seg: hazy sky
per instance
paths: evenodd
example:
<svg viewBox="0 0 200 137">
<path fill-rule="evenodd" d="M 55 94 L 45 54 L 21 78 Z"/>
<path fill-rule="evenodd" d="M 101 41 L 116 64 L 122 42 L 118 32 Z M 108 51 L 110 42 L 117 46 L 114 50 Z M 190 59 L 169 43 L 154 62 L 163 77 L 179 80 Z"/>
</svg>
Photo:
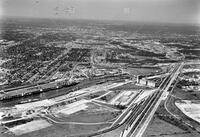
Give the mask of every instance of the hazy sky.
<svg viewBox="0 0 200 137">
<path fill-rule="evenodd" d="M 145 22 L 159 22 L 182 23 L 200 23 L 200 0 L 0 0 L 1 7 L 0 14 L 2 17 L 13 16 L 33 17 L 56 18 L 68 18 L 89 19 L 95 19 L 118 20 L 138 21 Z"/>
</svg>

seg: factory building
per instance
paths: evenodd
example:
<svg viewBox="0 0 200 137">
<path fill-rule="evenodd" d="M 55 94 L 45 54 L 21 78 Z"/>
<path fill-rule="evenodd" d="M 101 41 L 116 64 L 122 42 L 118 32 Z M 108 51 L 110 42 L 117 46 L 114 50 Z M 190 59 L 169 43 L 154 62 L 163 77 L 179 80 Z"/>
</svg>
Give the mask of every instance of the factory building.
<svg viewBox="0 0 200 137">
<path fill-rule="evenodd" d="M 156 82 L 155 81 L 149 80 L 148 79 L 143 77 L 140 75 L 138 76 L 137 77 L 137 84 L 144 86 L 152 87 L 156 87 Z"/>
</svg>

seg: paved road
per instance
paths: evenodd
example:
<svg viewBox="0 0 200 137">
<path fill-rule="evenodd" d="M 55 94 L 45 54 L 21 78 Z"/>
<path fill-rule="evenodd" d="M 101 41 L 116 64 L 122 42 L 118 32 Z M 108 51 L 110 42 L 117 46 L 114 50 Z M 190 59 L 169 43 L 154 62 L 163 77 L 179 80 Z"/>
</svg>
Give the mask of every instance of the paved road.
<svg viewBox="0 0 200 137">
<path fill-rule="evenodd" d="M 179 70 L 182 68 L 183 64 L 184 63 L 180 63 L 176 65 L 176 66 L 172 72 L 163 82 L 159 88 L 158 92 L 153 95 L 150 100 L 146 101 L 148 100 L 144 101 L 147 102 L 148 104 L 144 104 L 146 105 L 146 110 L 142 111 L 135 119 L 131 124 L 132 125 L 128 124 L 127 125 L 124 131 L 121 136 L 124 137 L 141 137 L 145 131 L 153 116 L 158 107 L 163 99 L 165 99 L 167 94 L 166 94 L 170 86 L 177 77 L 179 73 Z M 152 102 L 150 103 L 148 103 L 148 102 Z"/>
<path fill-rule="evenodd" d="M 152 94 L 148 97 L 140 102 L 137 103 L 133 102 L 135 103 L 132 102 L 117 120 L 113 123 L 111 127 L 100 130 L 96 132 L 88 133 L 84 135 L 83 134 L 79 137 L 88 137 L 100 135 L 112 131 L 125 125 L 130 132 L 126 133 L 127 134 L 123 136 L 123 134 L 121 135 L 122 137 L 141 136 L 144 132 L 153 115 L 158 107 L 160 103 L 167 91 L 170 86 L 175 78 L 176 78 L 183 64 L 184 63 L 180 63 L 174 68 L 170 75 L 165 78 L 165 79 L 161 84 L 158 91 Z M 133 127 L 131 128 L 129 130 L 129 127 Z M 126 135 L 129 134 L 129 136 Z M 134 136 L 133 134 L 134 132 Z"/>
</svg>

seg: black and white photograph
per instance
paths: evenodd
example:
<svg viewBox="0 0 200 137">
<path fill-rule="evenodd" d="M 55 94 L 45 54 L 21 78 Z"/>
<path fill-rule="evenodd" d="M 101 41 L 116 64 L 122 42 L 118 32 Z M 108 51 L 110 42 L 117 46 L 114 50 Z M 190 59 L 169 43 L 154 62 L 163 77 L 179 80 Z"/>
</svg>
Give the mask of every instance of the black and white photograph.
<svg viewBox="0 0 200 137">
<path fill-rule="evenodd" d="M 0 0 L 0 137 L 200 137 L 200 0 Z"/>
</svg>

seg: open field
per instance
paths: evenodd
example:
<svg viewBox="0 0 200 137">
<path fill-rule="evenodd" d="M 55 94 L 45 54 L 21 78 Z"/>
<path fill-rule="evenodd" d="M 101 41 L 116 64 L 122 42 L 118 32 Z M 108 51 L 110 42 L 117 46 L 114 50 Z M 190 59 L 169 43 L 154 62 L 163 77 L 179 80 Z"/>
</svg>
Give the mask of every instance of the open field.
<svg viewBox="0 0 200 137">
<path fill-rule="evenodd" d="M 154 116 L 152 120 L 152 122 L 148 127 L 146 131 L 143 136 L 144 137 L 198 137 L 198 135 L 196 135 L 187 131 L 185 131 L 179 128 L 164 121 L 159 119 L 158 117 Z"/>
<path fill-rule="evenodd" d="M 80 112 L 79 114 L 70 115 L 70 116 L 63 115 L 59 115 L 59 120 L 64 121 L 67 123 L 68 122 L 73 122 L 88 123 L 96 123 L 107 122 L 112 121 L 115 117 L 116 119 L 116 116 L 120 114 L 119 111 L 115 111 L 117 112 L 103 112 L 91 113 L 89 114 Z"/>
<path fill-rule="evenodd" d="M 124 126 L 123 126 L 119 128 L 117 128 L 117 129 L 102 135 L 96 136 L 94 137 L 120 137 L 121 131 L 123 130 Z"/>
<path fill-rule="evenodd" d="M 46 128 L 50 126 L 51 126 L 51 124 L 44 120 L 34 120 L 36 121 L 29 122 L 25 124 L 19 125 L 9 129 L 9 131 L 13 133 L 17 136 L 21 135 L 35 131 L 40 130 L 44 128 Z"/>
<path fill-rule="evenodd" d="M 196 121 L 200 123 L 200 103 L 199 99 L 198 101 L 193 100 L 193 101 L 186 100 L 182 100 L 180 101 L 176 101 L 175 104 L 184 114 Z"/>
<path fill-rule="evenodd" d="M 82 111 L 86 109 L 87 108 L 88 108 L 87 104 L 86 106 L 87 100 L 82 100 L 75 102 L 65 106 L 62 106 L 64 107 L 57 110 L 55 110 L 57 111 L 53 113 L 59 114 L 68 115 L 78 112 L 82 110 Z"/>
<path fill-rule="evenodd" d="M 163 120 L 168 123 L 177 127 L 185 131 L 190 131 L 191 129 L 187 126 L 189 125 L 187 125 L 179 119 L 178 119 L 172 115 L 170 109 L 167 110 L 165 106 L 165 102 L 163 100 L 160 105 L 155 114 L 156 114 L 156 115 L 159 119 Z M 177 110 L 176 108 L 175 110 Z"/>
<path fill-rule="evenodd" d="M 106 127 L 110 126 L 110 124 L 105 124 L 91 125 L 87 125 L 71 124 L 65 124 L 59 125 L 61 124 L 55 124 L 52 126 L 47 126 L 46 124 L 42 123 L 38 125 L 33 129 L 35 129 L 39 128 L 42 130 L 37 130 L 33 131 L 32 128 L 29 130 L 24 130 L 26 129 L 30 129 L 27 127 L 21 130 L 23 131 L 24 134 L 19 134 L 22 133 L 21 131 L 19 132 L 16 129 L 16 133 L 20 133 L 17 135 L 20 135 L 16 137 L 61 137 L 72 136 L 76 137 L 76 135 L 81 134 L 92 132 L 99 130 Z M 9 134 L 4 134 L 2 133 L 6 131 L 3 127 L 0 127 L 0 137 L 15 137 L 17 136 L 11 133 Z M 46 127 L 44 128 L 40 128 L 42 127 L 39 125 L 46 125 Z M 32 129 L 32 132 L 28 132 L 31 131 Z M 31 126 L 33 126 L 32 124 Z"/>
<path fill-rule="evenodd" d="M 115 117 L 121 113 L 121 112 L 117 110 L 97 105 L 92 103 L 88 103 L 84 105 L 88 107 L 82 110 L 72 114 L 60 113 L 56 111 L 54 115 L 56 116 L 56 119 L 60 121 L 71 122 L 95 123 L 112 121 Z"/>
<path fill-rule="evenodd" d="M 183 98 L 183 100 L 187 99 L 191 100 L 192 98 L 197 99 L 199 98 L 195 97 L 192 93 L 192 95 L 188 94 L 184 94 L 185 91 L 179 90 L 179 91 L 175 89 L 174 91 L 176 92 L 176 93 L 171 95 L 168 100 L 167 99 L 166 106 L 167 110 L 175 116 L 182 120 L 184 123 L 188 123 L 190 125 L 195 129 L 199 131 L 200 131 L 200 125 L 195 121 L 184 114 L 175 104 L 175 102 L 181 99 L 182 100 Z M 177 94 L 177 92 L 178 92 L 180 93 Z M 182 95 L 181 93 L 182 91 Z"/>
<path fill-rule="evenodd" d="M 79 134 L 82 134 L 96 131 L 100 129 L 104 128 L 108 126 L 108 124 L 102 125 L 104 124 L 100 125 L 86 125 L 88 126 L 82 125 L 75 125 L 71 124 L 73 125 L 55 125 L 44 129 L 36 132 L 32 132 L 28 134 L 24 134 L 24 135 L 18 137 L 66 137 L 70 135 L 71 136 L 75 135 L 74 136 L 74 137 Z"/>
</svg>

